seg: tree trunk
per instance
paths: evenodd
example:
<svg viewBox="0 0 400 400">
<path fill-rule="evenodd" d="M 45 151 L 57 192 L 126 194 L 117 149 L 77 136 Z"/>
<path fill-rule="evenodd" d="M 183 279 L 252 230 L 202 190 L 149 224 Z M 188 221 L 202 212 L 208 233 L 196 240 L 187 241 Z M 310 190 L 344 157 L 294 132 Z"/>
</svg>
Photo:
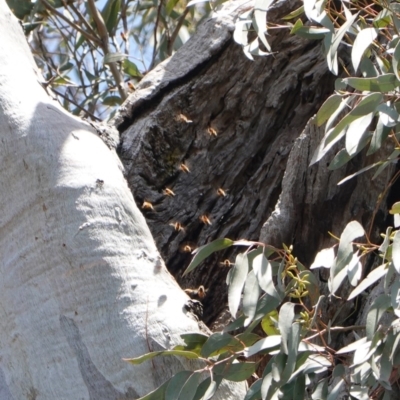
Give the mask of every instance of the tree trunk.
<svg viewBox="0 0 400 400">
<path fill-rule="evenodd" d="M 248 6 L 247 2 L 235 1 L 202 25 L 197 34 L 176 54 L 147 75 L 125 104 L 115 122 L 121 134 L 119 153 L 126 170 L 126 175 L 138 206 L 142 208 L 150 229 L 168 268 L 183 287 L 196 287 L 202 283 L 208 290 L 204 319 L 211 326 L 226 309 L 226 268 L 221 267 L 221 262 L 233 254 L 227 251 L 211 256 L 195 272 L 182 279 L 182 274 L 192 257 L 189 250 L 219 238 L 261 240 L 279 247 L 283 244 L 294 244 L 294 252 L 305 265 L 311 264 L 318 250 L 333 243 L 328 230 L 339 236 L 348 221 L 356 219 L 368 229 L 374 218 L 383 231 L 385 202 L 375 207 L 378 196 L 385 188 L 393 171 L 390 167 L 379 179 L 371 182 L 372 174 L 365 174 L 337 187 L 339 180 L 361 168 L 366 161 L 365 154 L 357 157 L 345 167 L 333 172 L 326 167 L 338 148 L 334 149 L 318 164 L 309 168 L 311 157 L 323 134 L 322 130 L 316 129 L 311 119 L 323 102 L 333 91 L 335 77 L 328 72 L 320 43 L 291 36 L 286 29 L 274 30 L 267 36 L 275 55 L 248 60 L 233 39 L 234 21 L 237 14 Z M 279 19 L 299 6 L 297 1 L 276 2 L 268 15 L 268 21 L 280 23 Z M 344 300 L 340 304 L 327 305 L 327 315 L 335 313 Z M 366 160 L 371 163 L 383 156 L 384 150 Z M 320 290 L 327 290 L 323 275 Z M 352 312 L 350 303 L 347 315 L 343 312 L 343 320 Z M 188 167 L 190 172 L 182 170 L 182 164 Z M 345 299 L 347 287 L 342 293 Z"/>
<path fill-rule="evenodd" d="M 167 271 L 144 219 L 134 202 L 121 170 L 121 165 L 113 150 L 109 149 L 89 125 L 68 114 L 47 95 L 39 83 L 40 78 L 20 27 L 3 0 L 0 4 L 0 259 L 1 282 L 0 341 L 1 345 L 0 370 L 0 399 L 109 399 L 137 398 L 154 389 L 177 371 L 192 368 L 193 364 L 180 359 L 159 359 L 135 367 L 121 360 L 156 350 L 169 348 L 178 342 L 180 332 L 199 330 L 198 325 L 184 308 L 188 298 Z M 244 386 L 224 384 L 219 399 L 238 399 L 243 397 Z"/>
</svg>

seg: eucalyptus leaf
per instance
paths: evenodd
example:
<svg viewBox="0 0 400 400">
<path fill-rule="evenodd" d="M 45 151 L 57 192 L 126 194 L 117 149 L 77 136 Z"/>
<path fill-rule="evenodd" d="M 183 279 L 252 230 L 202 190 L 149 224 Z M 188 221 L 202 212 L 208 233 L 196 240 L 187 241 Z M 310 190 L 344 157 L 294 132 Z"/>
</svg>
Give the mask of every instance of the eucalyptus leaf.
<svg viewBox="0 0 400 400">
<path fill-rule="evenodd" d="M 387 310 L 391 305 L 391 299 L 389 295 L 383 294 L 375 299 L 371 306 L 367 316 L 366 325 L 366 336 L 368 340 L 372 340 L 376 330 L 377 325 L 382 316 Z"/>
<path fill-rule="evenodd" d="M 378 29 L 374 28 L 367 28 L 360 31 L 357 36 L 353 44 L 351 57 L 353 66 L 355 71 L 357 71 L 358 67 L 363 56 L 366 50 L 378 36 Z"/>
<path fill-rule="evenodd" d="M 370 272 L 366 278 L 351 292 L 348 298 L 349 301 L 364 291 L 373 284 L 385 275 L 387 271 L 387 265 L 383 264 Z"/>
<path fill-rule="evenodd" d="M 241 295 L 247 276 L 249 269 L 247 255 L 239 253 L 236 257 L 235 264 L 231 270 L 230 280 L 229 284 L 228 295 L 228 299 L 229 309 L 232 316 L 236 317 L 237 312 L 241 299 Z"/>
<path fill-rule="evenodd" d="M 248 326 L 252 321 L 255 315 L 258 301 L 261 291 L 256 277 L 253 270 L 251 270 L 248 275 L 245 283 L 243 297 L 243 312 L 247 317 L 245 321 L 244 326 Z"/>
</svg>

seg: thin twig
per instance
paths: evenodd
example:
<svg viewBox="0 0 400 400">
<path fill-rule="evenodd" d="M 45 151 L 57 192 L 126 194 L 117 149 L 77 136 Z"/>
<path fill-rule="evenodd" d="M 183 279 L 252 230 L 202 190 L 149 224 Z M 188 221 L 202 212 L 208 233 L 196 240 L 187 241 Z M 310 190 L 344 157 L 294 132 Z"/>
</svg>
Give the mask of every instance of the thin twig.
<svg viewBox="0 0 400 400">
<path fill-rule="evenodd" d="M 96 37 L 87 32 L 81 28 L 74 22 L 71 21 L 62 14 L 48 3 L 47 0 L 40 0 L 44 6 L 50 10 L 53 13 L 66 22 L 76 30 L 80 32 L 86 39 L 90 40 L 98 46 L 101 45 L 101 41 Z"/>
<path fill-rule="evenodd" d="M 98 10 L 95 4 L 94 0 L 88 0 L 88 5 L 92 14 L 94 20 L 99 34 L 101 39 L 101 46 L 106 57 L 109 52 L 109 37 L 107 29 L 105 23 L 101 14 Z M 122 101 L 126 100 L 127 96 L 127 91 L 126 93 L 123 77 L 120 71 L 117 66 L 117 62 L 109 62 L 109 66 L 119 92 Z"/>
<path fill-rule="evenodd" d="M 189 8 L 186 8 L 184 12 L 180 17 L 178 21 L 177 25 L 174 30 L 169 40 L 167 51 L 168 55 L 171 56 L 172 54 L 173 49 L 173 45 L 181 28 L 189 11 Z"/>
<path fill-rule="evenodd" d="M 97 117 L 93 114 L 87 110 L 85 109 L 73 100 L 67 96 L 62 93 L 58 91 L 53 88 L 50 89 L 56 94 L 62 97 L 77 107 L 94 120 L 101 121 L 101 119 Z"/>
<path fill-rule="evenodd" d="M 154 30 L 154 44 L 153 51 L 152 60 L 150 64 L 149 69 L 150 70 L 154 67 L 157 50 L 157 44 L 158 46 L 157 37 L 157 31 L 161 13 L 162 8 L 163 4 L 163 0 L 160 0 L 159 7 L 158 5 L 157 11 L 157 15 Z"/>
</svg>

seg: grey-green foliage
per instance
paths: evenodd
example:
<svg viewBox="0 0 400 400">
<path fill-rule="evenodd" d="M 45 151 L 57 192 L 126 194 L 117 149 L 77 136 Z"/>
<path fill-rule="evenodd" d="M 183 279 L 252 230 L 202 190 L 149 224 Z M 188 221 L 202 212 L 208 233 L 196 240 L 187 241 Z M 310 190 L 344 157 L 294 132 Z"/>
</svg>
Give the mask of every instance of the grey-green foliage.
<svg viewBox="0 0 400 400">
<path fill-rule="evenodd" d="M 86 0 L 7 0 L 9 7 L 21 21 L 30 44 L 36 61 L 43 75 L 44 84 L 66 109 L 74 114 L 93 119 L 111 118 L 116 109 L 134 89 L 134 85 L 142 78 L 143 74 L 177 50 L 193 32 L 198 23 L 209 14 L 211 9 L 208 3 L 198 7 L 187 7 L 188 0 L 148 0 L 144 1 L 126 0 L 106 0 L 102 1 Z"/>
<path fill-rule="evenodd" d="M 174 349 L 196 356 L 204 362 L 204 371 L 210 375 L 199 387 L 189 385 L 193 376 L 185 371 L 183 387 L 191 390 L 188 398 L 209 399 L 223 379 L 246 380 L 256 369 L 260 360 L 268 360 L 267 365 L 248 390 L 245 400 L 260 399 L 336 399 L 343 391 L 355 399 L 390 399 L 392 386 L 399 376 L 397 372 L 400 360 L 400 229 L 400 203 L 396 203 L 391 210 L 396 226 L 388 228 L 380 245 L 373 244 L 361 225 L 356 221 L 349 222 L 335 245 L 318 253 L 310 269 L 306 269 L 293 254 L 293 248 L 284 246 L 283 251 L 261 243 L 235 242 L 228 239 L 220 239 L 196 250 L 193 260 L 185 273 L 192 271 L 211 253 L 233 245 L 249 246 L 246 251 L 238 255 L 227 277 L 229 309 L 235 320 L 220 333 L 214 333 L 210 337 L 187 334 L 182 336 L 184 344 Z M 376 168 L 375 177 L 379 175 L 389 163 L 397 162 L 400 151 L 399 135 L 400 131 L 399 72 L 400 50 L 400 4 L 378 0 L 373 3 L 354 1 L 328 2 L 324 0 L 304 0 L 304 5 L 283 18 L 282 28 L 305 38 L 322 40 L 327 65 L 333 74 L 339 74 L 340 45 L 344 43 L 351 48 L 351 66 L 343 66 L 343 71 L 349 76 L 337 80 L 335 93 L 327 99 L 316 116 L 316 125 L 325 127 L 325 135 L 313 156 L 312 163 L 318 162 L 337 142 L 343 145 L 330 163 L 331 170 L 342 166 L 367 147 L 367 155 L 374 153 L 389 139 L 394 149 L 387 158 L 366 167 L 345 179 L 341 183 L 369 169 Z M 328 321 L 321 310 L 326 297 L 319 294 L 318 282 L 313 273 L 321 267 L 329 270 L 328 288 L 330 297 L 336 297 L 339 288 L 346 280 L 353 288 L 347 300 L 355 299 L 379 281 L 383 281 L 383 293 L 374 299 L 367 314 L 365 326 L 354 326 L 354 341 L 341 349 L 332 349 L 314 343 L 318 338 L 325 337 L 324 345 L 332 332 L 348 331 L 349 327 L 335 326 L 335 316 Z M 251 59 L 256 55 L 269 55 L 280 49 L 272 49 L 267 40 L 269 0 L 256 0 L 254 8 L 238 18 L 233 39 L 243 47 L 245 55 Z M 363 258 L 373 252 L 378 253 L 382 262 L 363 279 Z M 145 399 L 167 398 L 163 394 L 166 390 L 164 385 Z M 266 336 L 261 337 L 253 332 L 260 322 Z M 238 327 L 243 332 L 238 335 L 232 334 Z M 141 362 L 143 358 L 129 360 L 133 363 Z"/>
</svg>

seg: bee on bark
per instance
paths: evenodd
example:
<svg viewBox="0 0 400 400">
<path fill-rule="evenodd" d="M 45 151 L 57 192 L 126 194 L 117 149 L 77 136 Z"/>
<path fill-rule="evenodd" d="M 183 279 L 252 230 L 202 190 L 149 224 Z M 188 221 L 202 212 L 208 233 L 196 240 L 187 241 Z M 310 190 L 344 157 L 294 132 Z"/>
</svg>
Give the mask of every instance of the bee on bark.
<svg viewBox="0 0 400 400">
<path fill-rule="evenodd" d="M 166 187 L 163 191 L 163 194 L 167 196 L 171 197 L 175 196 L 175 194 L 171 189 L 167 188 Z"/>
<path fill-rule="evenodd" d="M 193 122 L 192 120 L 191 120 L 186 116 L 184 114 L 180 113 L 176 118 L 178 121 L 182 121 L 189 124 Z"/>
<path fill-rule="evenodd" d="M 188 294 L 189 297 L 193 299 L 197 299 L 202 300 L 206 295 L 207 291 L 202 284 L 196 289 L 191 289 L 189 288 L 184 290 L 186 294 Z"/>
<path fill-rule="evenodd" d="M 185 163 L 181 163 L 180 166 L 180 170 L 186 173 L 190 173 L 190 169 L 188 167 Z"/>
<path fill-rule="evenodd" d="M 212 223 L 210 219 L 207 215 L 204 214 L 199 217 L 200 221 L 206 225 L 212 225 Z"/>
<path fill-rule="evenodd" d="M 218 133 L 216 129 L 212 127 L 208 127 L 207 132 L 208 132 L 210 136 L 214 136 L 217 137 L 218 135 Z"/>
<path fill-rule="evenodd" d="M 190 242 L 185 242 L 181 244 L 179 248 L 181 252 L 186 253 L 191 253 L 195 250 L 196 246 L 194 243 Z"/>
<path fill-rule="evenodd" d="M 168 224 L 173 227 L 174 227 L 175 230 L 179 232 L 179 231 L 183 231 L 184 229 L 184 227 L 180 224 L 182 223 L 176 222 Z"/>
<path fill-rule="evenodd" d="M 226 197 L 227 195 L 227 190 L 225 190 L 222 188 L 218 188 L 217 193 L 218 196 L 222 197 Z"/>
<path fill-rule="evenodd" d="M 132 82 L 128 81 L 127 84 L 128 87 L 132 92 L 136 90 L 136 88 Z"/>
<path fill-rule="evenodd" d="M 146 210 L 150 210 L 154 211 L 154 207 L 153 206 L 150 202 L 146 201 L 144 201 L 142 205 L 142 209 Z"/>
</svg>

